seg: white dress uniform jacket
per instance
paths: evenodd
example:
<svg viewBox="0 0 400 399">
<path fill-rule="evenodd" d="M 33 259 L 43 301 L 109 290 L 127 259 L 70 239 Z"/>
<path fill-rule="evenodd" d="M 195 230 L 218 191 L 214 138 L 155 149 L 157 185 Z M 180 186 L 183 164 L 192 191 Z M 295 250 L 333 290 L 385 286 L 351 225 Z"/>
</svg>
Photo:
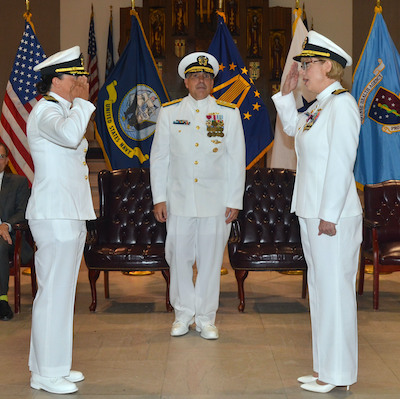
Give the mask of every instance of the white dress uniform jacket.
<svg viewBox="0 0 400 399">
<path fill-rule="evenodd" d="M 50 91 L 49 95 L 57 101 L 41 99 L 31 112 L 27 123 L 28 141 L 35 167 L 35 173 L 32 191 L 28 204 L 26 214 L 26 219 L 55 219 L 88 220 L 95 219 L 89 181 L 89 174 L 86 162 L 86 154 L 88 146 L 87 140 L 81 137 L 85 131 L 91 115 L 95 109 L 94 105 L 89 102 L 79 98 L 74 98 L 73 105 L 80 104 L 74 107 L 69 101 Z"/>
<path fill-rule="evenodd" d="M 151 185 L 154 204 L 166 201 L 169 213 L 177 216 L 194 217 L 207 217 L 220 215 L 225 213 L 227 207 L 237 209 L 242 209 L 245 174 L 245 146 L 243 129 L 239 110 L 222 104 L 210 96 L 202 100 L 197 101 L 189 94 L 183 99 L 163 107 L 160 111 L 151 152 Z M 223 135 L 209 135 L 219 131 L 210 130 L 217 125 L 222 129 Z"/>
<path fill-rule="evenodd" d="M 298 114 L 292 93 L 284 96 L 279 93 L 272 97 L 283 124 L 284 131 L 295 138 L 295 148 L 297 156 L 297 170 L 291 209 L 299 216 L 302 244 L 308 268 L 309 299 L 312 331 L 313 355 L 313 368 L 318 374 L 321 381 L 335 385 L 350 385 L 357 381 L 358 358 L 357 329 L 357 307 L 355 293 L 355 285 L 362 232 L 362 210 L 356 188 L 353 172 L 359 137 L 360 119 L 356 103 L 353 97 L 343 89 L 339 82 L 335 82 L 317 95 L 317 100 L 304 114 Z M 334 223 L 336 227 L 336 235 L 319 234 L 320 219 Z"/>
<path fill-rule="evenodd" d="M 293 195 L 291 211 L 303 218 L 317 218 L 337 224 L 339 218 L 360 215 L 362 210 L 356 188 L 353 172 L 354 163 L 359 140 L 360 120 L 357 104 L 351 94 L 344 92 L 337 94 L 344 89 L 339 82 L 335 82 L 317 95 L 317 100 L 305 113 L 299 114 L 296 109 L 295 99 L 291 93 L 283 97 L 279 92 L 272 97 L 282 122 L 285 133 L 291 136 L 295 136 L 295 149 L 297 156 L 297 163 L 296 178 Z M 309 130 L 303 129 L 308 123 L 312 125 Z"/>
</svg>

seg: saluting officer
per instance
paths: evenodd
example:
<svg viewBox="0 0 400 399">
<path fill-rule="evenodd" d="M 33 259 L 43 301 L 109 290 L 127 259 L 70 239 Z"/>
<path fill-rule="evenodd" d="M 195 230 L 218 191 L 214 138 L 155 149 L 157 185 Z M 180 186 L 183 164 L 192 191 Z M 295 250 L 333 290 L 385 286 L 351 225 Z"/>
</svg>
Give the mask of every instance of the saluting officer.
<svg viewBox="0 0 400 399">
<path fill-rule="evenodd" d="M 86 163 L 87 141 L 84 136 L 89 119 L 96 107 L 88 101 L 89 89 L 80 48 L 76 46 L 67 50 L 56 53 L 38 65 L 33 70 L 41 72 L 41 80 L 37 85 L 37 90 L 45 96 L 35 106 L 30 114 L 27 125 L 27 135 L 35 170 L 32 193 L 28 203 L 26 214 L 37 248 L 35 263 L 38 285 L 38 291 L 33 305 L 31 341 L 29 364 L 31 375 L 31 387 L 58 394 L 71 393 L 78 390 L 75 382 L 85 379 L 81 372 L 71 370 L 72 353 L 74 304 L 76 286 L 86 235 L 86 220 L 95 219 L 88 177 L 89 173 Z"/>
<path fill-rule="evenodd" d="M 166 103 L 160 111 L 150 157 L 151 184 L 155 216 L 158 221 L 167 223 L 166 257 L 171 273 L 170 293 L 171 303 L 175 310 L 175 319 L 171 331 L 171 336 L 180 336 L 187 333 L 191 324 L 195 321 L 197 330 L 204 339 L 217 339 L 219 335 L 215 320 L 219 303 L 220 281 L 220 270 L 223 259 L 223 254 L 229 235 L 231 224 L 242 207 L 245 177 L 245 143 L 240 113 L 235 105 L 217 100 L 210 95 L 219 67 L 218 62 L 212 55 L 202 52 L 196 52 L 183 57 L 177 69 L 189 93 L 185 98 Z M 193 282 L 193 266 L 196 261 L 198 273 L 195 286 Z"/>
<path fill-rule="evenodd" d="M 314 374 L 300 377 L 301 388 L 315 392 L 326 393 L 338 386 L 354 384 L 357 380 L 358 360 L 357 325 L 357 310 L 355 286 L 362 232 L 362 210 L 356 187 L 353 171 L 357 150 L 361 121 L 356 101 L 340 83 L 345 67 L 352 65 L 352 59 L 344 50 L 327 38 L 314 31 L 309 31 L 302 52 L 293 58 L 301 64 L 300 75 L 297 62 L 293 64 L 281 91 L 272 97 L 286 133 L 295 137 L 295 148 L 297 156 L 297 169 L 291 209 L 299 216 L 302 244 L 308 268 L 308 285 L 312 331 L 313 363 Z M 303 113 L 298 113 L 292 92 L 297 86 L 299 74 L 309 91 L 316 94 L 316 101 Z"/>
</svg>

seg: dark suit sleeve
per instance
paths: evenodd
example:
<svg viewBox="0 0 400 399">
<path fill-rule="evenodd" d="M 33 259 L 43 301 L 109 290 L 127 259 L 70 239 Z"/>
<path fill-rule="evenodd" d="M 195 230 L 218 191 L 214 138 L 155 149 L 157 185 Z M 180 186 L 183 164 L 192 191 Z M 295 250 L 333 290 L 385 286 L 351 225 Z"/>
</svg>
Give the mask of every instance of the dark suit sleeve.
<svg viewBox="0 0 400 399">
<path fill-rule="evenodd" d="M 16 223 L 23 222 L 25 219 L 25 213 L 28 200 L 30 195 L 30 191 L 28 181 L 25 177 L 19 176 L 14 176 L 17 177 L 16 182 L 15 203 L 13 207 L 14 211 L 9 214 L 6 220 L 1 221 L 6 222 L 12 225 Z"/>
</svg>

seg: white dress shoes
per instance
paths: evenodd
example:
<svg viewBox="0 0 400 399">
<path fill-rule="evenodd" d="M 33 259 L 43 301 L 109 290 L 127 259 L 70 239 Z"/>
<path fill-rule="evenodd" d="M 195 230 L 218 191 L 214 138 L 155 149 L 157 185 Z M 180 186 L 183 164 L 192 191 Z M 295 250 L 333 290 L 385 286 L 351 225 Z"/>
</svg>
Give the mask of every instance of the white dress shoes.
<svg viewBox="0 0 400 399">
<path fill-rule="evenodd" d="M 201 328 L 198 326 L 196 326 L 196 331 L 199 332 L 201 337 L 208 340 L 214 340 L 219 338 L 218 330 L 216 326 L 211 324 L 209 324 Z"/>
<path fill-rule="evenodd" d="M 302 376 L 297 379 L 297 381 L 303 384 L 306 384 L 317 380 L 317 377 L 315 377 L 312 375 L 308 375 L 306 376 Z"/>
<path fill-rule="evenodd" d="M 327 393 L 329 392 L 336 387 L 335 385 L 331 384 L 326 384 L 322 385 L 318 384 L 316 380 L 311 382 L 302 384 L 301 387 L 302 389 L 313 392 L 322 393 Z"/>
<path fill-rule="evenodd" d="M 187 323 L 177 320 L 172 324 L 170 335 L 174 337 L 181 336 L 187 334 L 189 330 L 189 326 L 194 323 L 194 319 L 192 319 L 188 322 L 190 323 Z"/>
<path fill-rule="evenodd" d="M 52 393 L 59 394 L 67 394 L 77 392 L 78 388 L 75 383 L 68 381 L 62 377 L 43 377 L 35 373 L 31 373 L 30 385 L 33 389 L 42 390 Z"/>
<path fill-rule="evenodd" d="M 65 377 L 64 377 L 67 381 L 75 383 L 83 381 L 85 378 L 82 372 L 73 370 L 71 370 L 69 375 Z"/>
</svg>

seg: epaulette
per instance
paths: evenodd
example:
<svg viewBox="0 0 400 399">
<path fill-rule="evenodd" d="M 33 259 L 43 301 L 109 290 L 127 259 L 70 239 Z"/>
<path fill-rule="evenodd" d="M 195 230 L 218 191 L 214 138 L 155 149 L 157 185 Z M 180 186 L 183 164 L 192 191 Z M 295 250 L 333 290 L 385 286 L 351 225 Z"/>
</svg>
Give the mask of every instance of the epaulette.
<svg viewBox="0 0 400 399">
<path fill-rule="evenodd" d="M 162 104 L 162 107 L 166 107 L 180 102 L 182 101 L 182 98 L 181 98 L 179 99 L 178 99 L 168 102 Z"/>
<path fill-rule="evenodd" d="M 233 108 L 237 108 L 237 105 L 229 102 L 224 101 L 217 99 L 216 98 L 216 103 L 219 105 L 228 107 Z"/>
<path fill-rule="evenodd" d="M 332 92 L 333 95 L 338 95 L 349 91 L 346 89 L 339 89 Z"/>
<path fill-rule="evenodd" d="M 60 102 L 57 99 L 52 96 L 48 95 L 44 95 L 43 97 L 45 100 L 57 103 Z"/>
</svg>

